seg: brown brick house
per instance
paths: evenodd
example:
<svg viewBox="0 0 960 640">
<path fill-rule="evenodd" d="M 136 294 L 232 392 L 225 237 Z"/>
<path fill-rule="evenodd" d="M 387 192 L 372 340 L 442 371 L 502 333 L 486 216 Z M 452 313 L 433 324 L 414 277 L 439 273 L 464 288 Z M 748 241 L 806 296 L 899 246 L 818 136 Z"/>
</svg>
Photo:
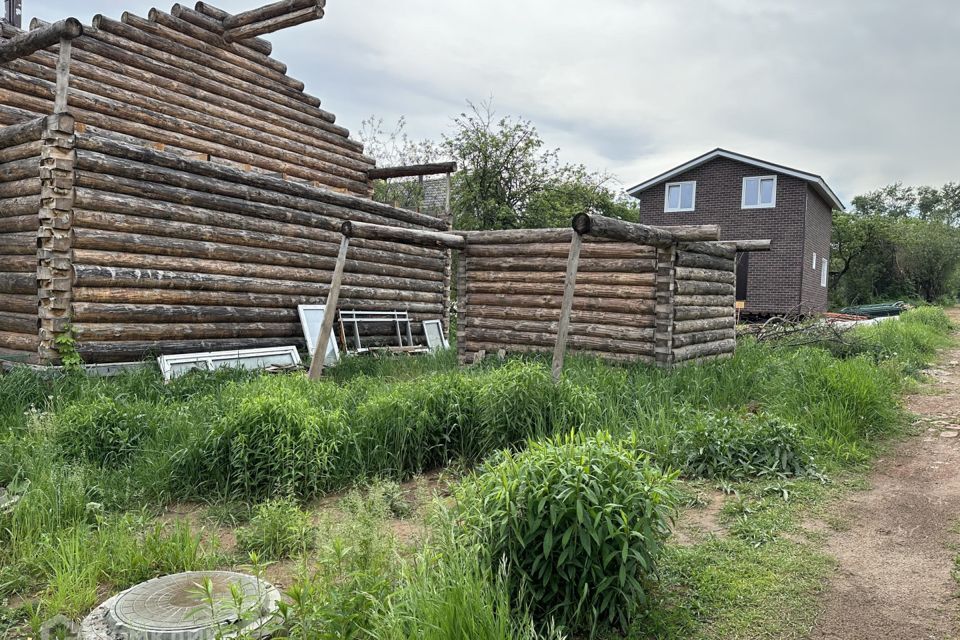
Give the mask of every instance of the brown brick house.
<svg viewBox="0 0 960 640">
<path fill-rule="evenodd" d="M 827 304 L 827 269 L 829 265 L 832 209 L 843 209 L 843 204 L 820 176 L 717 148 L 631 188 L 627 192 L 640 201 L 640 218 L 643 223 L 654 225 L 719 224 L 723 239 L 771 239 L 770 253 L 743 254 L 738 267 L 737 299 L 745 301 L 745 312 L 762 315 L 786 313 L 799 308 L 806 313 L 826 310 Z"/>
</svg>

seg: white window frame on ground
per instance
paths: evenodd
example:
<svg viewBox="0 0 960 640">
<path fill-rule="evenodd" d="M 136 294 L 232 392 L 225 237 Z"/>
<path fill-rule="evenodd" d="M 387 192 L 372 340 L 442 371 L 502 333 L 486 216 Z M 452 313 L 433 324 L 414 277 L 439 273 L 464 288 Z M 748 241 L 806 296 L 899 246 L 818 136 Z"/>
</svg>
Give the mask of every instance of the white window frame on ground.
<svg viewBox="0 0 960 640">
<path fill-rule="evenodd" d="M 696 181 L 681 181 L 666 183 L 664 194 L 664 212 L 668 213 L 673 212 L 692 212 L 695 210 L 696 192 Z M 678 206 L 674 208 L 670 208 L 670 198 L 669 196 L 671 187 L 678 187 L 680 190 L 680 195 L 678 199 Z M 687 185 L 691 185 L 691 202 L 688 208 L 682 206 L 683 200 L 683 188 Z"/>
<path fill-rule="evenodd" d="M 168 382 L 172 379 L 193 370 L 211 371 L 226 367 L 243 368 L 249 370 L 263 369 L 272 366 L 292 367 L 302 364 L 296 346 L 262 348 L 170 355 L 163 355 L 158 358 L 158 363 L 164 378 Z"/>
<path fill-rule="evenodd" d="M 308 354 L 313 355 L 316 349 L 316 345 L 326 311 L 326 304 L 322 305 L 298 305 L 298 312 L 304 337 L 307 344 Z M 339 361 L 339 350 L 333 332 L 331 333 L 324 359 L 324 366 L 333 366 Z"/>
<path fill-rule="evenodd" d="M 777 175 L 769 175 L 765 176 L 748 176 L 743 178 L 741 205 L 742 209 L 751 209 L 774 208 L 776 205 L 777 179 Z M 747 204 L 747 182 L 753 180 L 757 181 L 757 204 Z M 769 181 L 773 181 L 772 196 L 772 200 L 768 203 L 762 202 L 761 198 L 763 181 Z"/>
<path fill-rule="evenodd" d="M 422 323 L 428 348 L 431 352 L 436 351 L 442 348 L 444 349 L 449 347 L 449 343 L 443 329 L 441 320 L 426 320 Z"/>
<path fill-rule="evenodd" d="M 822 268 L 821 277 L 821 287 L 826 288 L 828 283 L 828 260 L 824 257 L 821 264 Z"/>
</svg>

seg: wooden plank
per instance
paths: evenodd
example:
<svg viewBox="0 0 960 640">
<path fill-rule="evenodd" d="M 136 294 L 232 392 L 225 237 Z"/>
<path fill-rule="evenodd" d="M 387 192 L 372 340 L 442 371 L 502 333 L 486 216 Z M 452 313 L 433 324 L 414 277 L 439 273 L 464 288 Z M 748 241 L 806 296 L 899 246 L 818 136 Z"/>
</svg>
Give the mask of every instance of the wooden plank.
<svg viewBox="0 0 960 640">
<path fill-rule="evenodd" d="M 562 373 L 564 357 L 568 337 L 571 313 L 573 305 L 582 240 L 581 235 L 578 233 L 573 236 L 570 246 L 557 333 L 552 362 L 552 375 L 555 382 L 559 381 Z"/>
<path fill-rule="evenodd" d="M 337 308 L 350 239 L 345 233 L 342 239 L 338 256 L 329 291 L 325 303 L 326 307 L 319 335 L 309 371 L 309 379 L 318 380 L 322 374 L 326 352 L 331 335 Z"/>
</svg>

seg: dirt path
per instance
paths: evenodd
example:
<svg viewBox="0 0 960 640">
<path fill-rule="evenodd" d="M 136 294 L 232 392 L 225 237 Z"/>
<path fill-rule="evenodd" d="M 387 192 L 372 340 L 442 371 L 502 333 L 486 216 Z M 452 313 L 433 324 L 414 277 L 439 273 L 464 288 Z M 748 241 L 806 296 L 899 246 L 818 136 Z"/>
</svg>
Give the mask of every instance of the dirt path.
<svg viewBox="0 0 960 640">
<path fill-rule="evenodd" d="M 842 507 L 853 523 L 849 530 L 832 535 L 826 549 L 838 560 L 838 569 L 824 595 L 823 610 L 812 633 L 812 639 L 875 640 L 943 640 L 960 638 L 957 595 L 959 586 L 951 575 L 956 551 L 950 549 L 960 542 L 956 527 L 960 521 L 960 437 L 955 437 L 960 431 L 960 348 L 945 353 L 942 362 L 930 373 L 937 381 L 906 401 L 909 410 L 918 415 L 920 434 L 899 445 L 886 459 L 880 461 L 870 478 L 871 488 L 848 499 Z M 952 321 L 960 323 L 960 311 L 951 311 Z"/>
</svg>

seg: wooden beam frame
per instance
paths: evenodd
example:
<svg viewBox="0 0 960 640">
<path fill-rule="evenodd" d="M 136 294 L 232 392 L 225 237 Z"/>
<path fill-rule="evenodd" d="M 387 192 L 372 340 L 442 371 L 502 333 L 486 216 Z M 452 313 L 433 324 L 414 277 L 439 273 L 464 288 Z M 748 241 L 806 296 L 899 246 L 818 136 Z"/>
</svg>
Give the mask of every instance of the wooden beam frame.
<svg viewBox="0 0 960 640">
<path fill-rule="evenodd" d="M 384 180 L 393 178 L 448 174 L 456 172 L 457 168 L 456 162 L 448 162 L 444 163 L 433 163 L 377 168 L 370 169 L 367 173 L 369 180 L 379 179 Z"/>
</svg>

